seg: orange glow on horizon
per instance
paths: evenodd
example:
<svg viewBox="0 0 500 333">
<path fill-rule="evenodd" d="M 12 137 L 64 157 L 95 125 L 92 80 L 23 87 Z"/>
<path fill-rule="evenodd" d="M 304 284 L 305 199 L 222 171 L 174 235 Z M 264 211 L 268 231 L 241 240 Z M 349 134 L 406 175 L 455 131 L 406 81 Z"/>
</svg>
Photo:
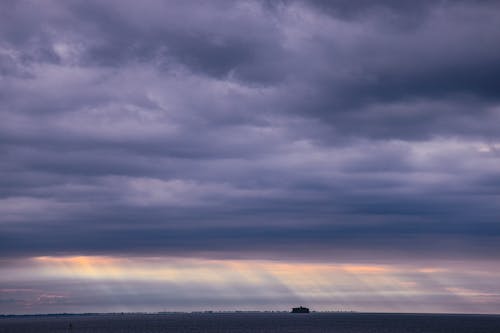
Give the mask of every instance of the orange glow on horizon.
<svg viewBox="0 0 500 333">
<path fill-rule="evenodd" d="M 387 300 L 386 310 L 397 311 L 412 299 L 434 295 L 444 295 L 473 304 L 489 304 L 500 300 L 497 290 L 484 290 L 463 282 L 471 279 L 488 280 L 500 273 L 480 263 L 472 269 L 464 271 L 459 263 L 451 262 L 438 268 L 431 265 L 413 266 L 406 262 L 399 264 L 376 264 L 316 262 L 257 260 L 229 260 L 169 257 L 73 256 L 42 256 L 29 258 L 11 267 L 0 268 L 0 282 L 20 281 L 68 281 L 81 283 L 100 295 L 112 295 L 116 292 L 137 295 L 155 288 L 167 294 L 172 288 L 182 297 L 193 299 L 201 292 L 207 297 L 227 297 L 230 301 L 243 302 L 250 297 L 266 299 L 280 298 L 297 300 L 305 304 L 318 304 L 317 309 L 329 309 L 327 304 L 336 304 L 345 308 L 364 300 Z M 39 293 L 44 297 L 41 302 L 58 301 L 45 295 L 61 295 L 58 290 L 34 291 L 13 288 L 16 293 Z M 73 297 L 69 291 L 68 298 Z"/>
<path fill-rule="evenodd" d="M 112 280 L 136 280 L 167 281 L 184 284 L 191 283 L 203 283 L 215 286 L 221 286 L 242 283 L 255 286 L 265 285 L 271 280 L 277 281 L 300 294 L 306 294 L 312 290 L 332 290 L 332 285 L 347 286 L 354 280 L 366 286 L 377 284 L 388 285 L 388 280 L 393 285 L 409 288 L 403 281 L 395 281 L 390 275 L 397 270 L 391 267 L 376 265 L 284 262 L 257 260 L 214 260 L 175 258 L 131 258 L 100 256 L 80 256 L 52 257 L 46 256 L 33 258 L 38 267 L 46 275 L 73 278 Z"/>
</svg>

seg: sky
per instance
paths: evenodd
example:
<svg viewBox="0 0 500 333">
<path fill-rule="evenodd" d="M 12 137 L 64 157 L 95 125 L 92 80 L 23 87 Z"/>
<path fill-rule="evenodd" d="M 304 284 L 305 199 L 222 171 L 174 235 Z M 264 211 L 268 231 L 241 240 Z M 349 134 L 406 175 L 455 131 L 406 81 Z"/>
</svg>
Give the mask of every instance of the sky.
<svg viewBox="0 0 500 333">
<path fill-rule="evenodd" d="M 83 312 L 238 310 L 285 310 L 300 305 L 323 311 L 500 313 L 500 38 L 500 3 L 496 1 L 319 1 L 284 0 L 280 1 L 116 1 L 8 1 L 0 2 L 0 314 Z"/>
</svg>

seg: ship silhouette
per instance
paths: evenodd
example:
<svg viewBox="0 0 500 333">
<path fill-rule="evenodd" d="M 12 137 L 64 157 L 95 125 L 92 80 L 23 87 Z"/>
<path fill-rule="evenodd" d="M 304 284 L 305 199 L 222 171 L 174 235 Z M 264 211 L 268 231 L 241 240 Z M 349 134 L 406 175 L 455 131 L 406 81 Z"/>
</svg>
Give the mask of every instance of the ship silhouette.
<svg viewBox="0 0 500 333">
<path fill-rule="evenodd" d="M 292 313 L 308 313 L 310 312 L 309 308 L 308 308 L 301 306 L 300 307 L 292 308 L 291 314 Z"/>
</svg>

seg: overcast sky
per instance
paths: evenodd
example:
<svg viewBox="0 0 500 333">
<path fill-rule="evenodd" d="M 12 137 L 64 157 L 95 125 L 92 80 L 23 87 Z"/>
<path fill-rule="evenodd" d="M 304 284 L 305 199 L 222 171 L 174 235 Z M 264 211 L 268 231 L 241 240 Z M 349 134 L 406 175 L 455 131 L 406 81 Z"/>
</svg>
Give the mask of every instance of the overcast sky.
<svg viewBox="0 0 500 333">
<path fill-rule="evenodd" d="M 4 313 L 60 312 L 218 308 L 287 307 L 303 300 L 320 309 L 346 307 L 363 310 L 412 311 L 430 311 L 459 312 L 500 312 L 500 273 L 492 269 L 500 260 L 500 2 L 486 1 L 115 1 L 1 1 L 0 9 L 0 249 L 0 311 Z M 317 285 L 300 285 L 280 266 L 322 284 L 322 297 L 316 295 Z M 169 281 L 150 279 L 159 265 L 178 275 Z M 372 274 L 383 274 L 379 284 L 355 285 Z M 236 282 L 239 297 L 219 292 L 226 286 Z M 118 299 L 103 301 L 97 281 Z M 64 270 L 57 277 L 43 273 L 55 265 Z M 126 276 L 134 293 L 123 293 Z M 167 294 L 150 293 L 160 283 Z M 347 289 L 340 281 L 358 277 Z M 236 266 L 241 268 L 240 276 L 228 276 Z M 247 279 L 251 272 L 261 272 L 257 280 Z M 103 268 L 107 264 L 116 268 L 113 274 Z M 216 282 L 204 275 L 226 277 Z M 74 284 L 88 284 L 86 293 Z M 395 280 L 402 283 L 391 295 Z M 184 286 L 172 294 L 171 285 Z M 420 302 L 412 298 L 414 294 L 424 295 Z M 342 292 L 357 289 L 356 295 Z"/>
</svg>

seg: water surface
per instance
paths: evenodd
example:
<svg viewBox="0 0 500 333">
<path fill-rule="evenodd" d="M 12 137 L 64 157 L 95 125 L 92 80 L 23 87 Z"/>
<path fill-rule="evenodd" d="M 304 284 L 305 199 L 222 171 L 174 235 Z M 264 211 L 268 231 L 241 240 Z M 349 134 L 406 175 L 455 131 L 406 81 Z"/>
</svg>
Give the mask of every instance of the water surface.
<svg viewBox="0 0 500 333">
<path fill-rule="evenodd" d="M 54 332 L 131 333 L 192 332 L 234 332 L 238 333 L 251 332 L 328 332 L 351 333 L 452 333 L 500 333 L 500 316 L 494 315 L 440 315 L 418 314 L 381 314 L 359 313 L 322 313 L 300 314 L 278 313 L 177 313 L 175 314 L 155 314 L 77 315 L 13 317 L 0 318 L 0 333 L 28 333 L 32 332 L 43 333 Z"/>
</svg>

